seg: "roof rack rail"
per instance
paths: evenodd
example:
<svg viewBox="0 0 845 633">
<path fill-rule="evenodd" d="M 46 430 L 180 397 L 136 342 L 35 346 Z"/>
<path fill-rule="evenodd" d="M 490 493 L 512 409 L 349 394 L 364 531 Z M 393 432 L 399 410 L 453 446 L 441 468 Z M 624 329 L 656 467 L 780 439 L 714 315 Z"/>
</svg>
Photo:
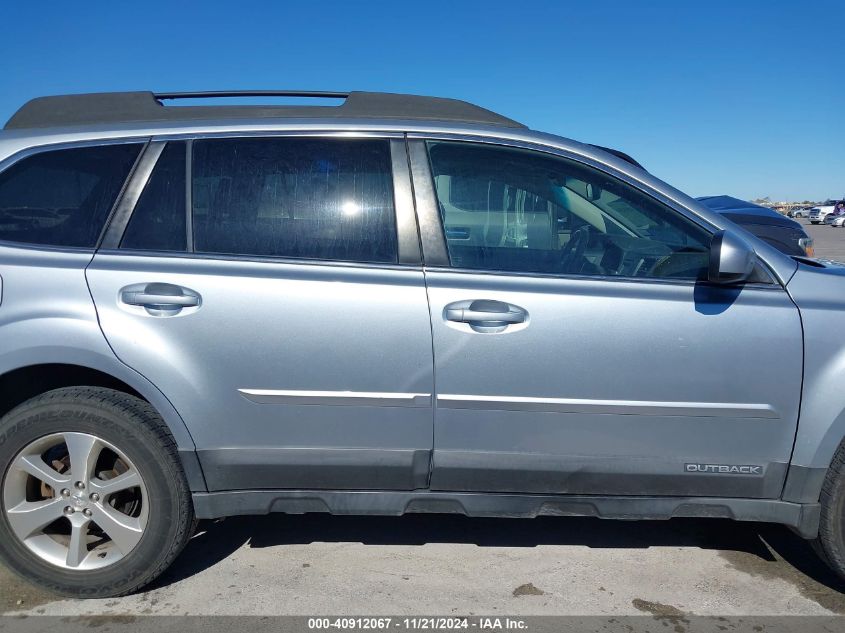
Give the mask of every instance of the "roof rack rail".
<svg viewBox="0 0 845 633">
<path fill-rule="evenodd" d="M 594 144 L 590 144 L 591 146 L 609 153 L 635 166 L 645 170 L 645 167 L 632 157 L 628 154 L 619 150 L 598 145 Z"/>
<path fill-rule="evenodd" d="M 464 101 L 435 97 L 373 92 L 278 91 L 274 90 L 242 90 L 207 92 L 119 92 L 40 97 L 27 102 L 6 123 L 5 130 L 82 125 L 167 122 L 188 123 L 196 121 L 270 118 L 369 119 L 455 122 L 521 128 L 525 126 L 511 119 Z M 166 106 L 161 102 L 170 100 L 216 98 L 221 97 L 292 97 L 344 99 L 342 105 L 194 105 Z"/>
<path fill-rule="evenodd" d="M 184 92 L 154 93 L 156 100 L 200 99 L 205 98 L 270 97 L 315 98 L 344 99 L 349 97 L 350 92 L 313 91 L 278 90 L 241 90 L 237 91 L 214 91 Z"/>
</svg>

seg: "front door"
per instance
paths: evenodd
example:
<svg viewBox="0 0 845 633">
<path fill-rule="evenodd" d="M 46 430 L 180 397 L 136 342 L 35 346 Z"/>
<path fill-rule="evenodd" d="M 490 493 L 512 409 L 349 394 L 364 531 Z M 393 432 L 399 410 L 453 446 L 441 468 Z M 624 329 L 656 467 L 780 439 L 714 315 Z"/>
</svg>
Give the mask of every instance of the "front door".
<svg viewBox="0 0 845 633">
<path fill-rule="evenodd" d="M 434 344 L 436 387 L 435 437 L 431 488 L 436 490 L 626 495 L 693 495 L 773 498 L 780 494 L 796 430 L 802 360 L 800 316 L 784 290 L 760 270 L 756 281 L 737 288 L 716 287 L 704 281 L 711 235 L 706 228 L 622 181 L 585 164 L 550 154 L 489 144 L 414 140 L 411 153 L 422 226 L 427 197 L 436 199 L 449 259 L 426 269 Z"/>
<path fill-rule="evenodd" d="M 113 246 L 98 253 L 86 273 L 104 333 L 119 358 L 156 384 L 182 415 L 194 439 L 210 490 L 297 488 L 358 489 L 413 489 L 427 485 L 432 439 L 432 355 L 426 291 L 418 254 L 403 248 L 396 220 L 416 237 L 408 183 L 393 182 L 392 161 L 401 167 L 395 178 L 408 179 L 404 143 L 392 157 L 389 139 L 275 137 L 209 139 L 153 145 L 149 151 L 161 152 L 147 182 L 129 186 L 129 192 L 144 186 L 124 233 L 110 230 Z"/>
</svg>

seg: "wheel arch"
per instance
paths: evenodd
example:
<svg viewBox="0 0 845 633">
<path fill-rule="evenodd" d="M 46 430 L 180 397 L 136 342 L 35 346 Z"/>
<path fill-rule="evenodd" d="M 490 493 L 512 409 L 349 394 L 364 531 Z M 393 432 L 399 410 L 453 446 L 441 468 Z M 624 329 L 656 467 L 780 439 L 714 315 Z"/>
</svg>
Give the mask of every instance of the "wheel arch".
<svg viewBox="0 0 845 633">
<path fill-rule="evenodd" d="M 782 496 L 782 500 L 803 503 L 819 503 L 823 485 L 837 452 L 845 442 L 845 412 L 843 412 L 826 430 L 815 446 L 810 462 L 813 466 L 806 466 L 795 463 L 794 459 L 789 468 Z"/>
<path fill-rule="evenodd" d="M 57 388 L 75 386 L 100 386 L 114 389 L 141 398 L 150 404 L 163 419 L 176 443 L 191 491 L 203 491 L 207 489 L 196 453 L 196 446 L 182 418 L 164 394 L 143 376 L 114 358 L 105 357 L 95 352 L 66 348 L 58 349 L 51 347 L 46 349 L 27 350 L 26 358 L 0 356 L 0 416 L 4 415 L 18 405 L 34 396 Z"/>
</svg>

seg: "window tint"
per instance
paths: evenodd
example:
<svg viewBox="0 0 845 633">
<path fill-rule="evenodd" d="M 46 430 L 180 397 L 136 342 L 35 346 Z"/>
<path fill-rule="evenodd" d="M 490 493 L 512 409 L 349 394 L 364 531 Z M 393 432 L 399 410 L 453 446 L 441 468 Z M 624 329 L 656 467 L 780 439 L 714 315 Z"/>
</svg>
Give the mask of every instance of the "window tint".
<svg viewBox="0 0 845 633">
<path fill-rule="evenodd" d="M 43 245 L 75 247 L 94 247 L 115 201 L 141 148 L 141 144 L 118 144 L 112 145 L 67 149 L 42 152 L 21 160 L 0 174 L 0 240 Z"/>
<path fill-rule="evenodd" d="M 710 236 L 705 230 L 641 192 L 604 173 L 572 161 L 532 151 L 469 143 L 429 142 L 429 154 L 451 263 L 453 267 L 521 272 L 662 278 L 696 279 L 706 277 Z"/>
<path fill-rule="evenodd" d="M 365 262 L 396 262 L 397 258 L 389 142 L 382 140 L 348 140 L 301 138 L 266 138 L 260 139 L 196 140 L 193 145 L 192 186 L 194 246 L 196 252 L 325 259 Z"/>
<path fill-rule="evenodd" d="M 121 248 L 166 251 L 184 251 L 186 247 L 186 152 L 185 142 L 169 142 L 158 159 L 153 172 L 138 201 L 121 243 Z"/>
</svg>

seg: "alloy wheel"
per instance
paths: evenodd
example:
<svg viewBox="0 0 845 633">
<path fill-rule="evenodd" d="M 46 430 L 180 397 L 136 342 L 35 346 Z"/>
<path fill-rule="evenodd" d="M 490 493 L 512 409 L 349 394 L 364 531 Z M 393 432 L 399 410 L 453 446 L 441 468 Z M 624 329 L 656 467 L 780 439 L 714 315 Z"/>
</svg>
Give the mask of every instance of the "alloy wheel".
<svg viewBox="0 0 845 633">
<path fill-rule="evenodd" d="M 133 551 L 143 536 L 148 517 L 147 493 L 141 474 L 132 462 L 116 447 L 99 437 L 87 433 L 66 432 L 48 435 L 32 442 L 17 454 L 7 469 L 3 485 L 3 512 L 11 530 L 26 548 L 45 562 L 67 570 L 89 571 L 112 565 Z"/>
</svg>

